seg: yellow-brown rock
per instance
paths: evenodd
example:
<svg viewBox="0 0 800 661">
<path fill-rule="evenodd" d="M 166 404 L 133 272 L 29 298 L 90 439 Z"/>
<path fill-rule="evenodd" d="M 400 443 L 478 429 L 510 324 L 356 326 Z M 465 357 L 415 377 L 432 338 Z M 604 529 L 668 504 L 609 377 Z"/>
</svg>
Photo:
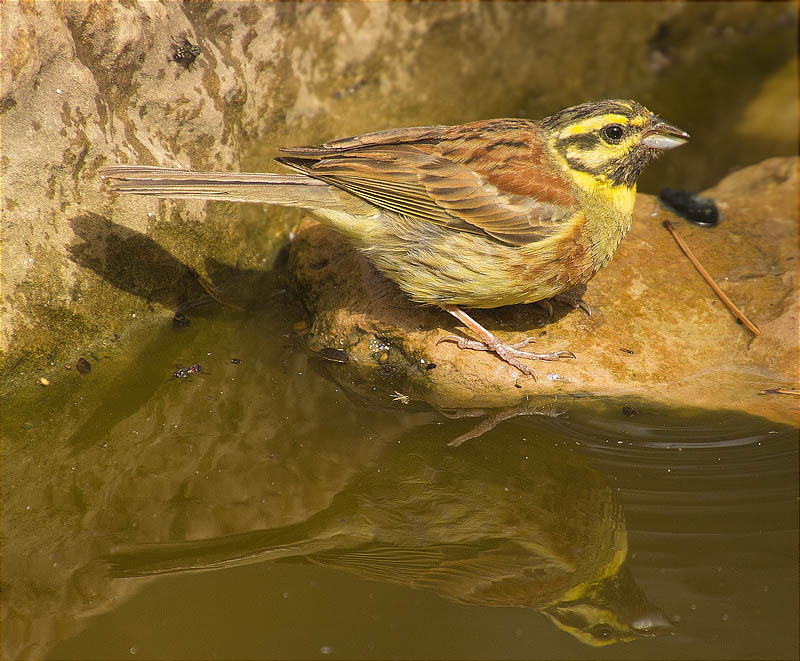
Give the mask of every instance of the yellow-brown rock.
<svg viewBox="0 0 800 661">
<path fill-rule="evenodd" d="M 796 387 L 798 359 L 797 160 L 776 158 L 734 173 L 703 194 L 716 200 L 723 218 L 715 228 L 701 228 L 681 220 L 650 195 L 638 196 L 633 227 L 609 266 L 590 282 L 583 297 L 593 308 L 593 317 L 556 303 L 554 319 L 548 321 L 545 310 L 534 305 L 472 311 L 479 322 L 509 342 L 538 335 L 537 349 L 574 351 L 578 359 L 533 363 L 539 381 L 526 377 L 491 354 L 459 349 L 454 343 L 436 343 L 457 328 L 447 313 L 411 303 L 399 288 L 376 272 L 356 250 L 342 247 L 341 237 L 311 220 L 298 227 L 291 266 L 296 288 L 314 320 L 309 340 L 312 350 L 331 345 L 347 352 L 351 362 L 330 371 L 340 382 L 351 387 L 384 380 L 388 388 L 443 408 L 507 407 L 529 402 L 532 407 L 556 402 L 561 410 L 586 403 L 573 397 L 637 398 L 655 405 L 744 411 L 780 421 L 797 423 L 797 396 L 760 394 L 764 389 Z M 692 266 L 661 222 L 670 220 L 726 294 L 762 331 L 757 338 L 737 321 Z M 388 351 L 390 361 L 384 366 L 379 357 Z"/>
</svg>

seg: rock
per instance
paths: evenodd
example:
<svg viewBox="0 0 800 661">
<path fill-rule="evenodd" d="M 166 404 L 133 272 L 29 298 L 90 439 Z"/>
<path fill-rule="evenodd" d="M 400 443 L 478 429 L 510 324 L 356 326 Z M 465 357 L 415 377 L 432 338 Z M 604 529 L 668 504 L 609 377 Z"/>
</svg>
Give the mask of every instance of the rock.
<svg viewBox="0 0 800 661">
<path fill-rule="evenodd" d="M 539 117 L 570 104 L 614 93 L 639 98 L 697 136 L 694 143 L 701 154 L 714 149 L 716 167 L 794 148 L 794 136 L 765 143 L 759 135 L 719 141 L 740 117 L 730 106 L 751 103 L 760 92 L 763 80 L 795 54 L 794 12 L 789 6 L 741 4 L 621 4 L 610 8 L 591 4 L 438 3 L 433 5 L 377 3 L 72 3 L 2 3 L 2 13 L 3 251 L 1 344 L 4 392 L 52 362 L 60 364 L 102 346 L 103 338 L 128 331 L 150 319 L 169 319 L 178 305 L 204 293 L 187 267 L 191 265 L 209 280 L 234 282 L 226 297 L 257 300 L 288 226 L 298 217 L 257 206 L 158 201 L 109 195 L 97 176 L 101 166 L 129 162 L 227 170 L 274 170 L 276 149 L 396 126 L 459 122 L 498 116 Z M 769 108 L 790 107 L 794 87 L 780 85 L 770 92 Z M 176 60 L 176 50 L 186 39 L 201 50 L 190 66 Z M 698 159 L 693 175 L 708 176 L 708 159 Z M 564 50 L 566 28 L 583 48 Z M 708 100 L 702 104 L 685 104 L 693 95 Z"/>
<path fill-rule="evenodd" d="M 543 308 L 532 305 L 473 311 L 476 320 L 509 342 L 537 335 L 536 350 L 572 350 L 578 359 L 531 363 L 539 376 L 536 382 L 488 353 L 460 349 L 453 343 L 436 344 L 446 334 L 465 331 L 445 312 L 411 303 L 396 285 L 382 276 L 353 248 L 345 247 L 340 236 L 311 219 L 298 226 L 289 262 L 294 286 L 314 322 L 306 339 L 312 351 L 330 347 L 346 352 L 350 362 L 330 368 L 330 372 L 342 385 L 367 393 L 378 383 L 381 398 L 394 390 L 441 408 L 507 407 L 574 406 L 573 398 L 635 398 L 657 405 L 743 411 L 783 422 L 797 423 L 797 397 L 759 394 L 763 389 L 796 385 L 798 359 L 797 206 L 797 159 L 775 158 L 732 174 L 702 195 L 715 199 L 724 218 L 716 228 L 701 228 L 687 223 L 660 206 L 654 196 L 638 195 L 633 226 L 610 265 L 589 283 L 584 297 L 594 310 L 593 318 L 556 302 L 552 322 Z M 755 338 L 725 307 L 686 258 L 661 223 L 668 218 L 730 299 L 762 330 Z"/>
</svg>

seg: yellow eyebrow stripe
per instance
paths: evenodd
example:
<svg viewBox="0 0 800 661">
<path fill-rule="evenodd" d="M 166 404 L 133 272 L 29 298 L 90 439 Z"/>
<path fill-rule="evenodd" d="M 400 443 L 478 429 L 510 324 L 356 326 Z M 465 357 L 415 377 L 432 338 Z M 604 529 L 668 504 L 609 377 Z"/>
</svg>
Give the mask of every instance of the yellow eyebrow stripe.
<svg viewBox="0 0 800 661">
<path fill-rule="evenodd" d="M 630 123 L 629 117 L 623 115 L 614 113 L 603 114 L 569 126 L 562 130 L 559 136 L 559 140 L 570 136 L 588 133 L 598 129 L 607 124 L 616 123 L 626 125 Z"/>
</svg>

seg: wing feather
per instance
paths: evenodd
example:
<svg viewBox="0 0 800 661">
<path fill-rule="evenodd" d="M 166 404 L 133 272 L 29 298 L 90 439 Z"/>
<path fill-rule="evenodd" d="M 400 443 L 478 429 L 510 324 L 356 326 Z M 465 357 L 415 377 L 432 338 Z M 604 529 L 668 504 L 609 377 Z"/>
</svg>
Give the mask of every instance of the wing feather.
<svg viewBox="0 0 800 661">
<path fill-rule="evenodd" d="M 456 230 L 486 235 L 504 243 L 522 245 L 541 240 L 559 233 L 579 208 L 573 189 L 558 172 L 546 153 L 535 124 L 522 120 L 492 120 L 455 127 L 418 127 L 373 133 L 335 141 L 323 145 L 280 150 L 286 155 L 276 159 L 281 163 L 337 187 L 390 213 L 418 218 Z"/>
</svg>

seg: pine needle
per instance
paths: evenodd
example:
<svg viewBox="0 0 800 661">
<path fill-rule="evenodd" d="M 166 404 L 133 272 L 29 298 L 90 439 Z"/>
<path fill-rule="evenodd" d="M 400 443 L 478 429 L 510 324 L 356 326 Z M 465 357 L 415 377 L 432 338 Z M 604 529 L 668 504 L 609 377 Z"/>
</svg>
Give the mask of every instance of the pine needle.
<svg viewBox="0 0 800 661">
<path fill-rule="evenodd" d="M 671 234 L 680 248 L 692 263 L 714 292 L 737 318 L 756 336 L 760 335 L 760 331 L 729 298 L 721 289 L 700 263 L 688 246 L 676 232 L 671 222 L 667 221 L 663 221 L 663 225 Z"/>
<path fill-rule="evenodd" d="M 789 395 L 800 396 L 800 391 L 796 390 L 792 390 L 783 388 L 776 388 L 772 389 L 763 390 L 760 394 L 778 394 Z"/>
</svg>

